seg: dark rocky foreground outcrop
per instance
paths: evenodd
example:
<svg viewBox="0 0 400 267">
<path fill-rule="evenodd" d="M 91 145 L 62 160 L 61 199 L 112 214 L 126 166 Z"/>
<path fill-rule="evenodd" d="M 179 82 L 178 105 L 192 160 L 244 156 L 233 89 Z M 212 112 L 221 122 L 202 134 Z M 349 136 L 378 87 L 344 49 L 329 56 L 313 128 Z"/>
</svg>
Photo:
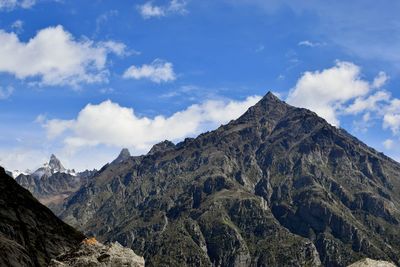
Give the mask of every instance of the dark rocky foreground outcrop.
<svg viewBox="0 0 400 267">
<path fill-rule="evenodd" d="M 74 247 L 84 239 L 84 235 L 74 229 L 61 221 L 47 208 L 41 204 L 32 196 L 30 192 L 17 184 L 14 179 L 7 175 L 4 169 L 0 167 L 0 266 L 13 266 L 17 267 L 32 266 L 47 266 L 50 259 Z"/>
<path fill-rule="evenodd" d="M 269 93 L 263 99 L 238 119 L 213 131 L 175 145 L 165 142 L 157 146 L 147 155 L 128 158 L 117 163 L 105 166 L 90 182 L 67 199 L 61 217 L 89 235 L 94 235 L 102 241 L 116 241 L 133 249 L 145 257 L 147 266 L 346 266 L 366 257 L 391 261 L 400 265 L 400 164 L 364 144 L 344 131 L 330 125 L 311 111 L 290 106 Z"/>
<path fill-rule="evenodd" d="M 95 238 L 86 239 L 75 248 L 57 257 L 57 259 L 52 259 L 48 267 L 93 267 L 97 266 L 108 267 L 144 267 L 145 265 L 143 257 L 137 256 L 131 249 L 122 247 L 121 245 L 116 242 L 106 245 L 101 244 Z"/>
</svg>

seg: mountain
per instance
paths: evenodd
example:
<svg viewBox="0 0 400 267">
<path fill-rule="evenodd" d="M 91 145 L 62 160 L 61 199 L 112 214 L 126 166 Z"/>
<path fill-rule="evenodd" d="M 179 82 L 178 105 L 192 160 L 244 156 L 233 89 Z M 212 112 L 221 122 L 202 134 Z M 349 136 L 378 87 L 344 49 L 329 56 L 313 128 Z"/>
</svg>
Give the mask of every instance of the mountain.
<svg viewBox="0 0 400 267">
<path fill-rule="evenodd" d="M 118 163 L 106 165 L 86 184 L 65 201 L 61 218 L 89 235 L 94 235 L 101 241 L 117 241 L 143 255 L 148 266 L 346 266 L 366 257 L 400 263 L 400 164 L 369 147 L 343 130 L 332 126 L 313 112 L 286 104 L 269 92 L 255 105 L 239 118 L 211 132 L 204 133 L 194 139 L 188 139 L 175 145 L 169 142 L 157 145 L 146 155 L 128 158 Z"/>
<path fill-rule="evenodd" d="M 69 170 L 64 167 L 59 159 L 55 155 L 51 155 L 49 162 L 30 174 L 21 174 L 16 177 L 16 182 L 28 190 L 43 204 L 51 208 L 53 212 L 58 213 L 64 199 L 76 191 L 92 177 L 97 170 L 89 171 L 87 170 L 78 174 L 73 170 Z"/>
<path fill-rule="evenodd" d="M 73 176 L 75 176 L 76 175 L 74 170 L 69 170 L 65 169 L 60 160 L 53 154 L 52 154 L 48 163 L 43 164 L 43 166 L 38 169 L 30 175 L 36 179 L 40 179 L 43 177 L 49 177 L 54 174 L 57 173 L 62 173 L 69 174 Z"/>
<path fill-rule="evenodd" d="M 58 255 L 71 249 L 79 244 L 84 239 L 84 235 L 74 229 L 61 221 L 47 208 L 41 204 L 32 196 L 30 192 L 18 185 L 13 178 L 7 175 L 4 169 L 0 167 L 0 266 L 13 266 L 17 267 L 30 266 L 47 266 L 50 260 Z"/>
<path fill-rule="evenodd" d="M 9 171 L 6 170 L 7 175 L 11 176 L 11 177 L 15 178 L 22 174 L 24 175 L 28 175 L 32 173 L 31 172 L 30 170 L 21 171 L 17 170 Z"/>
<path fill-rule="evenodd" d="M 130 158 L 131 156 L 131 155 L 128 149 L 127 148 L 123 148 L 118 156 L 111 164 L 117 164 L 122 162 Z"/>
</svg>

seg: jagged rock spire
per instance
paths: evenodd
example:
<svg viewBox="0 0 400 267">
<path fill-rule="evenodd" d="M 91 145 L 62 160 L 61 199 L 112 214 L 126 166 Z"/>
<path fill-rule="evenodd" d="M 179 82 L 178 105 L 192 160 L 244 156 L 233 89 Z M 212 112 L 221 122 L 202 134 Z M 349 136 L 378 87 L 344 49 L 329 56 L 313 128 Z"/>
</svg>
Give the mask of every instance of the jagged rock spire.
<svg viewBox="0 0 400 267">
<path fill-rule="evenodd" d="M 118 156 L 112 163 L 119 163 L 126 160 L 127 159 L 131 157 L 131 155 L 128 149 L 127 148 L 123 148 Z"/>
<path fill-rule="evenodd" d="M 49 166 L 53 172 L 64 172 L 66 170 L 59 159 L 53 154 L 52 154 L 49 161 Z"/>
</svg>

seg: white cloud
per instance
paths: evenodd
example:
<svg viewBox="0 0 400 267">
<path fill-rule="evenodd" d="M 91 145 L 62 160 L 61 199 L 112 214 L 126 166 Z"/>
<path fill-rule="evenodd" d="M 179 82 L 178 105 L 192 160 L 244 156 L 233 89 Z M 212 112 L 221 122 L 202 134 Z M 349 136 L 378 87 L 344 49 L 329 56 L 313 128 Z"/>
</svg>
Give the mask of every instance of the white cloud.
<svg viewBox="0 0 400 267">
<path fill-rule="evenodd" d="M 392 99 L 389 104 L 386 108 L 384 112 L 385 112 L 385 114 L 383 118 L 383 128 L 386 129 L 390 129 L 393 133 L 394 134 L 399 134 L 400 130 L 400 99 Z"/>
<path fill-rule="evenodd" d="M 148 2 L 138 7 L 142 17 L 146 19 L 154 17 L 160 17 L 165 16 L 165 12 L 163 8 L 159 6 L 155 6 L 150 2 Z"/>
<path fill-rule="evenodd" d="M 171 13 L 181 14 L 185 14 L 188 12 L 186 8 L 187 2 L 184 0 L 171 0 L 167 9 L 167 14 L 168 12 Z"/>
<path fill-rule="evenodd" d="M 31 8 L 37 2 L 34 0 L 0 0 L 0 10 L 12 10 L 19 7 L 24 9 Z"/>
<path fill-rule="evenodd" d="M 386 83 L 389 79 L 389 76 L 384 72 L 382 70 L 374 80 L 372 86 L 374 88 L 380 88 L 386 84 Z"/>
<path fill-rule="evenodd" d="M 371 113 L 368 112 L 364 114 L 362 118 L 363 122 L 364 122 L 366 123 L 370 121 L 371 117 Z"/>
<path fill-rule="evenodd" d="M 339 125 L 340 123 L 337 117 L 337 112 L 342 109 L 342 105 L 355 98 L 366 95 L 370 91 L 371 85 L 366 81 L 361 79 L 360 72 L 360 67 L 350 62 L 337 62 L 334 67 L 322 71 L 308 72 L 304 73 L 302 77 L 298 80 L 296 85 L 289 93 L 287 100 L 288 103 L 296 106 L 308 108 L 312 110 L 325 119 L 330 123 L 334 125 Z"/>
<path fill-rule="evenodd" d="M 392 149 L 394 145 L 394 141 L 392 139 L 388 139 L 383 142 L 384 147 L 388 150 Z"/>
<path fill-rule="evenodd" d="M 107 41 L 103 42 L 99 42 L 98 44 L 98 47 L 106 50 L 103 52 L 111 52 L 119 56 L 123 56 L 131 54 L 130 50 L 129 52 L 128 52 L 125 44 L 123 43 L 112 41 Z"/>
<path fill-rule="evenodd" d="M 366 111 L 376 111 L 380 108 L 379 107 L 378 103 L 381 102 L 385 103 L 389 102 L 389 101 L 391 97 L 390 93 L 389 93 L 385 91 L 377 91 L 376 93 L 367 97 L 361 97 L 357 98 L 354 102 L 345 109 L 345 112 L 351 114 L 357 114 Z"/>
<path fill-rule="evenodd" d="M 308 108 L 327 120 L 330 123 L 337 126 L 340 125 L 338 115 L 362 115 L 361 120 L 354 122 L 355 128 L 364 132 L 373 124 L 373 120 L 382 120 L 383 129 L 388 129 L 395 135 L 400 134 L 400 99 L 393 98 L 390 92 L 380 89 L 386 83 L 389 78 L 384 72 L 380 72 L 371 83 L 363 79 L 362 80 L 360 67 L 350 62 L 337 62 L 336 66 L 321 71 L 307 72 L 298 80 L 296 85 L 289 93 L 287 100 L 288 103 L 296 106 Z"/>
<path fill-rule="evenodd" d="M 143 117 L 137 116 L 132 108 L 123 107 L 109 100 L 96 105 L 89 104 L 80 111 L 76 119 L 70 120 L 48 120 L 43 124 L 50 138 L 58 137 L 63 139 L 67 150 L 75 151 L 88 146 L 108 145 L 114 147 L 128 147 L 137 153 L 142 153 L 147 151 L 153 144 L 166 139 L 177 141 L 189 136 L 193 136 L 205 131 L 213 128 L 237 118 L 251 106 L 260 100 L 260 96 L 251 96 L 242 101 L 236 101 L 208 100 L 201 104 L 195 104 L 190 106 L 186 109 L 175 113 L 169 117 L 160 115 L 153 118 Z"/>
<path fill-rule="evenodd" d="M 316 42 L 312 42 L 308 40 L 303 40 L 305 41 L 301 41 L 297 44 L 300 46 L 312 47 L 316 47 L 325 45 L 324 43 Z"/>
<path fill-rule="evenodd" d="M 14 89 L 12 86 L 2 87 L 0 85 L 0 100 L 5 99 L 6 99 L 13 93 Z"/>
<path fill-rule="evenodd" d="M 122 55 L 125 48 L 123 44 L 111 41 L 96 43 L 87 39 L 77 40 L 68 32 L 64 30 L 62 26 L 50 27 L 40 30 L 35 36 L 25 43 L 20 41 L 18 37 L 15 33 L 10 33 L 0 30 L 0 59 L 0 72 L 3 72 L 15 75 L 18 79 L 34 78 L 38 79 L 38 83 L 42 85 L 70 85 L 75 86 L 81 83 L 88 83 L 103 82 L 107 81 L 108 73 L 106 66 L 108 55 L 113 52 L 118 55 Z"/>
<path fill-rule="evenodd" d="M 174 72 L 172 63 L 164 61 L 160 59 L 156 59 L 150 64 L 145 64 L 140 67 L 132 66 L 130 67 L 124 72 L 123 77 L 127 79 L 131 78 L 136 79 L 148 79 L 156 83 L 167 82 L 176 80 L 176 75 Z"/>
<path fill-rule="evenodd" d="M 27 169 L 35 169 L 42 163 L 46 162 L 48 159 L 47 154 L 42 151 L 31 149 L 13 148 L 15 149 L 0 149 L 0 166 L 4 167 L 8 170 L 12 171 L 13 170 L 19 170 L 24 171 Z"/>
<path fill-rule="evenodd" d="M 11 28 L 17 33 L 21 33 L 23 31 L 23 27 L 24 23 L 22 20 L 17 20 L 15 21 L 11 24 Z"/>
<path fill-rule="evenodd" d="M 146 2 L 145 4 L 138 6 L 138 9 L 141 15 L 144 19 L 148 19 L 156 17 L 161 18 L 159 17 L 163 17 L 174 14 L 184 14 L 188 13 L 186 8 L 187 2 L 182 0 L 171 0 L 168 5 L 162 6 L 154 5 L 152 1 Z"/>
</svg>

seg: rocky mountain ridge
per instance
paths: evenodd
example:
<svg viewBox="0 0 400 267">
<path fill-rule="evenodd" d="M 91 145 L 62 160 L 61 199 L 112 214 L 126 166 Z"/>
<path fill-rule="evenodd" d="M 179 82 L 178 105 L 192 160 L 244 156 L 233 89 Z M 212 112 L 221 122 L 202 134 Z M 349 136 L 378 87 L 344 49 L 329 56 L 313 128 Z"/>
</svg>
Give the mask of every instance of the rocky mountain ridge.
<svg viewBox="0 0 400 267">
<path fill-rule="evenodd" d="M 30 174 L 20 174 L 15 178 L 16 182 L 28 190 L 43 204 L 49 207 L 53 212 L 57 213 L 65 198 L 67 197 L 76 191 L 92 177 L 96 172 L 96 170 L 91 171 L 87 170 L 83 172 L 76 172 L 73 170 L 66 169 L 58 158 L 53 154 L 52 154 L 48 163 L 42 164 L 44 165 Z"/>
<path fill-rule="evenodd" d="M 106 165 L 90 181 L 67 199 L 60 217 L 90 235 L 95 235 L 102 241 L 116 241 L 144 255 L 147 266 L 345 266 L 366 257 L 392 261 L 400 265 L 400 195 L 400 164 L 364 144 L 343 130 L 334 127 L 311 111 L 289 106 L 270 93 L 238 119 L 213 131 L 175 145 L 167 141 L 155 146 L 147 155 L 127 158 L 119 163 Z"/>
</svg>

